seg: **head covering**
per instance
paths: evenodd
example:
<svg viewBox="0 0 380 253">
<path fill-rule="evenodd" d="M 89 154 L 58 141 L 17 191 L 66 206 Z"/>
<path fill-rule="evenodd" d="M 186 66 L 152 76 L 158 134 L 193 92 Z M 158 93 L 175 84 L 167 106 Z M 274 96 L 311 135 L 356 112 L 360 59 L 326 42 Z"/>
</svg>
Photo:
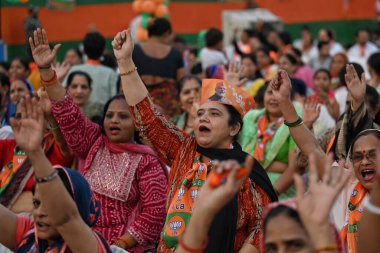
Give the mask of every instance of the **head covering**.
<svg viewBox="0 0 380 253">
<path fill-rule="evenodd" d="M 290 199 L 282 201 L 271 203 L 268 206 L 266 212 L 265 210 L 264 220 L 266 220 L 268 214 L 273 210 L 281 206 L 284 206 L 297 212 L 298 214 L 297 207 L 297 203 L 296 199 L 292 198 L 294 199 Z M 333 224 L 330 224 L 331 228 L 333 229 L 334 237 L 337 247 L 338 247 L 337 252 L 342 253 L 343 253 L 343 247 L 342 242 L 340 238 L 339 234 L 336 228 Z M 262 252 L 265 252 L 265 242 L 263 242 L 262 245 L 263 245 L 263 249 Z M 264 224 L 266 223 L 265 221 Z"/>
<path fill-rule="evenodd" d="M 224 80 L 216 79 L 203 79 L 202 83 L 201 104 L 211 101 L 223 104 L 231 105 L 239 112 L 242 117 L 253 107 L 254 103 L 254 99 L 246 92 L 240 88 L 235 85 L 231 84 Z"/>
<path fill-rule="evenodd" d="M 206 77 L 209 78 L 222 79 L 224 78 L 223 67 L 222 65 L 218 65 L 216 64 L 217 65 L 212 65 L 206 68 Z"/>
<path fill-rule="evenodd" d="M 83 176 L 77 172 L 73 170 L 60 167 L 55 167 L 59 172 L 60 178 L 66 177 L 70 184 L 70 194 L 73 198 L 75 202 L 82 219 L 91 228 L 96 222 L 100 214 L 100 206 L 98 202 L 94 199 L 92 192 L 89 185 Z M 33 248 L 38 249 L 35 252 L 41 253 L 46 252 L 69 252 L 66 244 L 62 238 L 58 240 L 49 247 L 46 240 L 42 240 L 37 238 L 36 233 L 33 228 L 32 230 L 28 232 L 23 241 L 21 245 L 17 248 L 16 253 L 25 253 L 29 252 Z M 96 234 L 102 242 L 107 252 L 110 252 L 109 247 L 105 240 L 100 235 Z"/>
</svg>

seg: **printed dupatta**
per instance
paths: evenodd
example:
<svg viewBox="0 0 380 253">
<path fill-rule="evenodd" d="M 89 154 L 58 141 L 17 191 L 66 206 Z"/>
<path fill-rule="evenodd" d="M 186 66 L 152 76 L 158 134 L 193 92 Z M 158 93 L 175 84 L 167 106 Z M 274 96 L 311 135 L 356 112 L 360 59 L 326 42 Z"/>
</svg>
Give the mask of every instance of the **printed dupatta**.
<svg viewBox="0 0 380 253">
<path fill-rule="evenodd" d="M 341 230 L 340 234 L 343 241 L 347 242 L 348 249 L 347 249 L 349 253 L 357 253 L 357 243 L 359 223 L 363 212 L 362 204 L 364 199 L 367 194 L 367 191 L 360 182 L 358 182 L 352 192 L 348 205 L 348 220 L 345 226 Z"/>
<path fill-rule="evenodd" d="M 206 163 L 200 162 L 200 155 L 198 152 L 194 160 L 192 169 L 188 171 L 188 172 L 175 193 L 170 205 L 169 204 L 168 212 L 165 223 L 162 237 L 165 243 L 168 248 L 173 248 L 177 245 L 179 238 L 184 232 L 187 226 L 192 213 L 193 206 L 196 198 L 200 189 L 203 185 L 206 179 L 209 166 L 212 166 L 212 162 Z"/>
</svg>

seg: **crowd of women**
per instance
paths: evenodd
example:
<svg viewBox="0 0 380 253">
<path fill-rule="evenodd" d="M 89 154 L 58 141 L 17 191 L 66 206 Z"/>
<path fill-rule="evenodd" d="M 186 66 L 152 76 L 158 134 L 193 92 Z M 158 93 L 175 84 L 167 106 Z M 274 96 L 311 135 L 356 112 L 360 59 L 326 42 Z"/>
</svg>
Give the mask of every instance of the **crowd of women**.
<svg viewBox="0 0 380 253">
<path fill-rule="evenodd" d="M 203 48 L 195 49 L 174 38 L 170 23 L 164 18 L 148 21 L 149 40 L 135 45 L 130 29 L 118 32 L 112 41 L 113 55 L 105 52 L 105 40 L 99 32 L 88 33 L 83 40 L 83 50 L 71 49 L 66 52 L 65 62 L 60 64 L 55 61 L 60 44 L 51 47 L 44 29 L 38 28 L 28 40 L 33 60 L 29 63 L 20 58 L 13 59 L 9 68 L 5 62 L 0 65 L 1 126 L 0 134 L 0 252 L 175 252 L 179 253 L 212 252 L 270 253 L 281 252 L 350 252 L 377 252 L 380 223 L 380 121 L 380 54 L 370 40 L 368 30 L 360 29 L 356 34 L 356 44 L 346 51 L 335 39 L 332 30 L 320 29 L 316 43 L 307 27 L 302 28 L 301 38 L 292 45 L 289 34 L 270 29 L 259 22 L 254 29 L 246 29 L 227 46 L 223 48 L 223 33 L 214 27 L 202 34 Z"/>
</svg>

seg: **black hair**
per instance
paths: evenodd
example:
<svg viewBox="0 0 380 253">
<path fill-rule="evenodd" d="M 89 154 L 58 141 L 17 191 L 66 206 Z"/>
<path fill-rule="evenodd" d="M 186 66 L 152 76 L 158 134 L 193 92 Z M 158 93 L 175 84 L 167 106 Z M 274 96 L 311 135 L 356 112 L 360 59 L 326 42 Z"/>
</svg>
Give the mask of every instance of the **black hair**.
<svg viewBox="0 0 380 253">
<path fill-rule="evenodd" d="M 253 38 L 254 32 L 252 29 L 246 28 L 244 30 L 243 28 L 243 33 L 246 33 L 250 39 L 252 36 Z"/>
<path fill-rule="evenodd" d="M 297 59 L 292 55 L 288 53 L 287 53 L 282 56 L 286 57 L 289 62 L 293 65 L 297 65 L 298 63 Z"/>
<path fill-rule="evenodd" d="M 6 86 L 10 87 L 10 81 L 7 75 L 2 73 L 0 73 L 0 84 L 2 87 L 6 87 Z"/>
<path fill-rule="evenodd" d="M 194 80 L 199 84 L 200 88 L 202 84 L 202 80 L 197 76 L 195 75 L 186 75 L 182 77 L 177 83 L 178 96 L 180 94 L 183 88 L 186 81 L 190 80 Z"/>
<path fill-rule="evenodd" d="M 311 32 L 311 30 L 309 26 L 307 25 L 303 25 L 300 30 L 303 31 L 307 31 Z"/>
<path fill-rule="evenodd" d="M 229 115 L 228 124 L 231 128 L 239 123 L 240 124 L 240 128 L 237 134 L 233 137 L 234 141 L 237 141 L 238 136 L 243 127 L 243 122 L 241 114 L 231 105 L 225 104 L 223 104 L 228 111 Z"/>
<path fill-rule="evenodd" d="M 258 52 L 262 52 L 270 58 L 270 51 L 267 47 L 263 46 L 261 47 L 259 47 L 256 51 L 256 55 Z"/>
<path fill-rule="evenodd" d="M 3 61 L 1 62 L 0 63 L 1 68 L 2 67 L 7 71 L 9 71 L 10 65 L 8 62 L 4 61 Z"/>
<path fill-rule="evenodd" d="M 356 63 L 350 63 L 348 64 L 352 64 L 359 77 L 359 79 L 364 72 L 364 70 L 363 68 L 360 64 Z M 345 79 L 346 69 L 346 67 L 343 67 L 340 72 L 339 75 L 339 79 L 341 84 L 345 86 L 347 86 Z"/>
<path fill-rule="evenodd" d="M 214 28 L 211 28 L 206 32 L 205 37 L 205 42 L 207 47 L 213 47 L 215 46 L 223 40 L 223 36 L 224 36 L 222 32 L 218 29 Z"/>
<path fill-rule="evenodd" d="M 116 95 L 110 98 L 106 103 L 104 107 L 101 123 L 101 126 L 103 134 L 105 134 L 104 130 L 104 126 L 103 126 L 106 114 L 111 103 L 115 100 L 122 100 L 126 101 L 125 100 L 124 94 L 116 94 Z"/>
<path fill-rule="evenodd" d="M 82 71 L 75 71 L 71 72 L 68 76 L 67 81 L 67 89 L 72 83 L 72 81 L 76 75 L 84 76 L 86 78 L 89 88 L 92 89 L 92 80 L 91 78 L 86 72 Z"/>
<path fill-rule="evenodd" d="M 269 222 L 272 219 L 282 215 L 288 218 L 290 218 L 303 228 L 304 228 L 304 226 L 299 215 L 297 211 L 292 208 L 289 207 L 284 205 L 280 205 L 276 207 L 275 207 L 268 212 L 264 220 L 264 234 L 265 236 L 266 229 Z"/>
<path fill-rule="evenodd" d="M 64 170 L 64 169 L 59 168 L 57 169 L 59 178 L 60 178 L 64 185 L 66 189 L 69 193 L 72 198 L 74 199 L 74 193 L 72 188 L 71 183 L 68 177 L 68 176 Z M 35 192 L 36 184 L 33 185 L 32 192 L 34 196 Z"/>
<path fill-rule="evenodd" d="M 321 30 L 325 30 L 328 38 L 329 38 L 329 40 L 335 39 L 335 36 L 333 31 L 329 28 L 324 28 Z"/>
<path fill-rule="evenodd" d="M 26 71 L 29 71 L 29 62 L 27 60 L 20 58 L 14 58 L 12 61 L 12 62 L 17 61 L 19 61 L 23 66 Z"/>
<path fill-rule="evenodd" d="M 246 54 L 242 55 L 241 60 L 246 59 L 250 59 L 256 66 L 257 64 L 257 62 L 255 54 L 251 53 L 252 54 Z"/>
<path fill-rule="evenodd" d="M 290 96 L 291 100 L 293 100 L 295 92 L 296 93 L 298 93 L 304 96 L 306 96 L 306 85 L 302 80 L 294 78 L 290 78 L 291 84 L 292 84 L 292 88 Z M 264 96 L 266 91 L 270 84 L 270 81 L 266 81 L 264 85 L 257 91 L 257 93 L 254 98 L 256 103 L 264 105 Z"/>
<path fill-rule="evenodd" d="M 198 48 L 192 48 L 189 50 L 189 54 L 194 54 L 196 57 L 198 54 L 198 50 L 199 52 Z"/>
<path fill-rule="evenodd" d="M 66 51 L 67 52 L 71 50 L 73 50 L 80 59 L 82 60 L 83 56 L 82 52 L 78 49 L 80 48 L 71 48 Z"/>
<path fill-rule="evenodd" d="M 283 44 L 287 45 L 291 44 L 291 35 L 289 33 L 285 32 L 281 32 L 279 35 L 280 40 L 284 43 Z"/>
<path fill-rule="evenodd" d="M 372 53 L 374 54 L 370 55 L 367 61 L 367 63 L 370 67 L 370 68 L 374 70 L 377 75 L 380 76 L 380 52 L 376 52 L 378 53 Z"/>
<path fill-rule="evenodd" d="M 320 50 L 321 50 L 323 46 L 329 45 L 329 42 L 325 41 L 318 41 L 317 47 L 319 51 Z"/>
<path fill-rule="evenodd" d="M 105 54 L 104 53 L 100 59 L 100 61 L 103 66 L 106 66 L 113 69 L 116 69 L 117 65 L 117 63 L 115 57 L 111 54 L 107 52 Z"/>
<path fill-rule="evenodd" d="M 368 32 L 366 33 L 370 35 L 370 33 L 369 29 L 365 28 L 360 28 L 356 30 L 355 33 L 355 37 L 358 37 L 359 33 L 362 32 Z"/>
<path fill-rule="evenodd" d="M 172 32 L 172 28 L 170 22 L 165 18 L 156 18 L 150 22 L 149 23 L 147 29 L 148 33 L 148 37 L 157 36 L 161 36 L 168 32 L 170 33 Z"/>
<path fill-rule="evenodd" d="M 264 85 L 259 89 L 254 97 L 254 99 L 257 106 L 258 104 L 260 108 L 263 108 L 264 106 L 264 95 L 267 88 L 270 82 L 271 81 L 266 81 Z"/>
<path fill-rule="evenodd" d="M 371 135 L 375 136 L 379 141 L 380 139 L 380 130 L 378 129 L 366 129 L 358 134 L 353 140 L 351 144 L 350 152 L 350 156 L 352 156 L 353 152 L 353 148 L 358 139 L 364 136 L 368 136 Z"/>
<path fill-rule="evenodd" d="M 380 98 L 379 94 L 375 88 L 374 87 L 367 84 L 366 86 L 365 101 L 368 102 L 370 109 L 375 110 L 376 110 L 379 104 L 379 100 Z"/>
<path fill-rule="evenodd" d="M 105 48 L 106 41 L 105 39 L 100 33 L 96 32 L 91 32 L 86 34 L 85 38 L 83 40 L 84 51 L 88 58 L 94 60 L 98 60 L 102 55 Z"/>
<path fill-rule="evenodd" d="M 328 77 L 329 80 L 331 80 L 331 74 L 329 70 L 322 68 L 321 68 L 316 71 L 315 72 L 313 76 L 313 79 L 315 79 L 317 75 L 317 74 L 321 73 L 325 73 Z"/>
<path fill-rule="evenodd" d="M 202 74 L 203 73 L 202 64 L 200 63 L 195 64 L 191 69 L 190 72 L 192 75 Z"/>
<path fill-rule="evenodd" d="M 301 58 L 302 56 L 302 51 L 297 48 L 293 46 L 292 47 L 291 49 L 294 53 L 295 55 L 296 53 L 297 57 Z"/>
</svg>

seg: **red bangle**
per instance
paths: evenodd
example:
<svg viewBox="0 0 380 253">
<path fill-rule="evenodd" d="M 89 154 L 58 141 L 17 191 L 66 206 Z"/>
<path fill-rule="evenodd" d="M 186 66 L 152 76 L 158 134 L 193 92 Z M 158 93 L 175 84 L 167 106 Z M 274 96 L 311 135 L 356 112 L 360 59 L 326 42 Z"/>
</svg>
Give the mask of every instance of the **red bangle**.
<svg viewBox="0 0 380 253">
<path fill-rule="evenodd" d="M 122 237 L 117 237 L 116 239 L 123 242 L 126 246 L 124 249 L 127 249 L 131 247 L 130 242 L 124 238 Z"/>
<path fill-rule="evenodd" d="M 184 243 L 183 237 L 182 235 L 179 239 L 179 244 L 182 248 L 191 253 L 202 253 L 206 248 L 208 244 L 208 239 L 207 236 L 204 242 L 200 247 L 199 249 L 190 248 L 189 246 Z"/>
<path fill-rule="evenodd" d="M 41 78 L 41 84 L 44 86 L 51 86 L 55 84 L 57 84 L 58 79 L 57 78 L 56 72 L 54 70 L 54 74 L 53 76 L 50 80 L 46 81 Z"/>
</svg>

